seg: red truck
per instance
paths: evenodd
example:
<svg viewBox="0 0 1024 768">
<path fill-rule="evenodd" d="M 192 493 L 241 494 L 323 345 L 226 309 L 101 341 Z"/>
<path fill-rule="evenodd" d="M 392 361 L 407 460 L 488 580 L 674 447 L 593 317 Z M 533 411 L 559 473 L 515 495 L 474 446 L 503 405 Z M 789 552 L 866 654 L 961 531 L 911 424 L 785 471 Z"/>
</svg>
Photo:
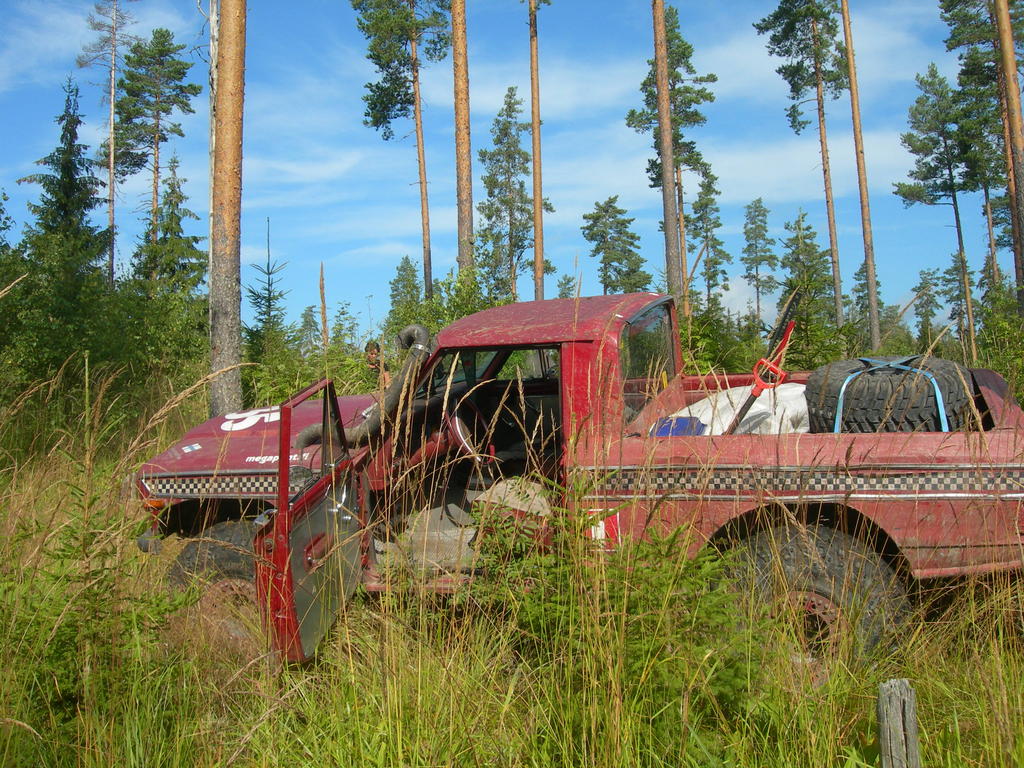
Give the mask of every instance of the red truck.
<svg viewBox="0 0 1024 768">
<path fill-rule="evenodd" d="M 948 390 L 950 376 L 931 375 L 927 361 L 854 361 L 855 373 L 793 372 L 778 392 L 763 393 L 737 430 L 715 428 L 754 385 L 756 374 L 685 374 L 672 298 L 643 293 L 516 304 L 483 311 L 455 322 L 430 339 L 424 328 L 410 325 L 399 337 L 406 359 L 385 393 L 337 398 L 330 380 L 319 382 L 278 407 L 260 408 L 211 419 L 141 467 L 136 482 L 154 523 L 139 545 L 151 549 L 168 533 L 191 537 L 174 566 L 181 579 L 201 571 L 253 585 L 275 647 L 290 660 L 308 659 L 357 585 L 372 592 L 387 589 L 390 563 L 416 568 L 427 588 L 447 591 L 473 571 L 478 507 L 487 503 L 517 517 L 586 514 L 592 537 L 608 548 L 623 540 L 685 527 L 690 554 L 708 546 L 744 548 L 762 590 L 769 584 L 802 613 L 809 631 L 820 639 L 850 628 L 869 645 L 906 609 L 919 581 L 1021 568 L 1024 551 L 1024 416 L 998 373 L 961 368 L 961 397 Z M 891 378 L 897 393 L 915 375 L 941 418 L 858 432 L 853 379 Z M 777 418 L 784 387 L 818 419 L 813 433 L 800 409 Z M 838 409 L 837 430 L 822 427 L 823 399 Z"/>
</svg>

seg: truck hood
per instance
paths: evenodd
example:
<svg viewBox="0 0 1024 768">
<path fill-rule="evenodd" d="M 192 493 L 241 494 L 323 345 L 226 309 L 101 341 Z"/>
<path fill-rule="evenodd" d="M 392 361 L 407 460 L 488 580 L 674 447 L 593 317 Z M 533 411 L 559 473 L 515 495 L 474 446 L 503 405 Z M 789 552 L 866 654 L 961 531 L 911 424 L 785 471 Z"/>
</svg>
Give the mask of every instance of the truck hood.
<svg viewBox="0 0 1024 768">
<path fill-rule="evenodd" d="M 138 485 L 143 495 L 168 498 L 188 498 L 256 496 L 270 496 L 275 492 L 278 462 L 280 413 L 278 405 L 232 413 L 210 419 L 191 430 L 180 440 L 142 465 L 137 474 Z M 348 430 L 365 420 L 364 412 L 375 402 L 373 395 L 352 395 L 338 398 L 343 425 Z M 295 407 L 292 417 L 292 446 L 300 432 L 308 426 L 321 423 L 322 401 L 310 400 Z M 319 445 L 315 444 L 300 451 L 292 450 L 290 464 L 314 467 L 319 459 Z"/>
</svg>

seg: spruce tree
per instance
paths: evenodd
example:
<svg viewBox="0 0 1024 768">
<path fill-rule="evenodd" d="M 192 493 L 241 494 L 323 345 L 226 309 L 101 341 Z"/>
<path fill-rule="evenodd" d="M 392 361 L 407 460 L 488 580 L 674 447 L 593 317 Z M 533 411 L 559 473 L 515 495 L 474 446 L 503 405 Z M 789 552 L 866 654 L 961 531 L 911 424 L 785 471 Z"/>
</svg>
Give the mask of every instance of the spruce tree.
<svg viewBox="0 0 1024 768">
<path fill-rule="evenodd" d="M 576 276 L 567 273 L 560 276 L 557 283 L 557 298 L 563 299 L 576 298 L 579 290 L 579 281 Z"/>
<path fill-rule="evenodd" d="M 758 322 L 762 322 L 761 299 L 764 294 L 769 293 L 777 288 L 777 279 L 768 272 L 778 266 L 778 258 L 774 250 L 775 240 L 769 236 L 767 219 L 768 211 L 761 198 L 757 198 L 745 207 L 745 217 L 743 230 L 745 243 L 741 261 L 745 268 L 743 276 L 755 291 L 755 315 Z"/>
<path fill-rule="evenodd" d="M 689 244 L 690 251 L 702 260 L 699 264 L 695 263 L 704 279 L 705 287 L 705 310 L 720 306 L 717 290 L 728 290 L 728 279 L 724 266 L 732 261 L 731 255 L 725 250 L 723 241 L 717 234 L 722 225 L 717 197 L 719 193 L 716 176 L 708 170 L 701 178 L 697 197 L 693 204 L 691 213 L 687 218 L 687 225 L 693 235 Z"/>
<path fill-rule="evenodd" d="M 652 276 L 643 269 L 644 261 L 638 250 L 639 238 L 629 227 L 635 219 L 625 217 L 626 210 L 617 206 L 617 195 L 595 204 L 594 212 L 583 215 L 585 223 L 581 229 L 584 238 L 594 245 L 589 255 L 599 261 L 598 275 L 604 294 L 615 293 L 627 293 L 647 290 Z M 575 290 L 576 280 L 567 275 L 572 282 L 560 283 L 560 289 Z"/>
<path fill-rule="evenodd" d="M 287 292 L 279 288 L 279 276 L 286 265 L 272 261 L 268 251 L 265 264 L 255 264 L 254 268 L 260 276 L 255 284 L 246 287 L 246 293 L 254 318 L 253 324 L 245 326 L 244 335 L 250 362 L 263 362 L 275 352 L 287 345 L 290 338 L 292 329 L 286 324 L 284 302 Z"/>
<path fill-rule="evenodd" d="M 842 356 L 844 346 L 834 321 L 829 253 L 818 246 L 816 231 L 806 223 L 806 212 L 800 211 L 794 220 L 785 224 L 785 230 L 791 234 L 782 242 L 779 310 L 796 290 L 801 291 L 801 301 L 794 315 L 796 325 L 787 354 L 787 365 L 793 369 L 811 369 Z"/>
<path fill-rule="evenodd" d="M 422 287 L 415 267 L 409 256 L 405 254 L 397 265 L 394 278 L 390 282 L 390 308 L 384 323 L 384 335 L 391 339 L 403 328 L 411 323 L 422 323 L 424 319 Z"/>
<path fill-rule="evenodd" d="M 148 165 L 152 173 L 149 238 L 156 240 L 161 172 L 160 147 L 172 136 L 183 136 L 181 125 L 173 120 L 176 114 L 192 114 L 191 100 L 201 92 L 201 85 L 185 82 L 192 64 L 177 57 L 186 46 L 175 43 L 172 32 L 157 27 L 149 40 L 134 43 L 125 59 L 124 73 L 118 84 L 123 94 L 116 102 L 118 141 L 123 150 L 121 168 L 123 174 L 134 174 Z"/>
<path fill-rule="evenodd" d="M 525 187 L 529 173 L 530 154 L 522 148 L 521 137 L 531 126 L 520 120 L 522 105 L 515 87 L 510 87 L 506 93 L 503 104 L 491 127 L 492 149 L 479 151 L 478 158 L 484 170 L 482 180 L 487 197 L 476 206 L 482 220 L 477 233 L 477 262 L 480 279 L 490 302 L 518 301 L 517 280 L 524 264 L 524 256 L 533 243 L 533 202 Z M 554 211 L 549 203 L 543 200 L 545 210 Z"/>
<path fill-rule="evenodd" d="M 55 150 L 37 162 L 45 171 L 22 178 L 18 182 L 38 184 L 42 190 L 39 201 L 28 206 L 34 220 L 26 229 L 21 247 L 29 274 L 19 309 L 21 358 L 30 376 L 40 377 L 59 367 L 73 354 L 80 351 L 99 351 L 115 342 L 104 331 L 105 276 L 104 259 L 109 242 L 109 230 L 101 230 L 90 222 L 89 215 L 100 203 L 98 192 L 102 184 L 92 173 L 93 164 L 84 145 L 78 141 L 82 119 L 78 104 L 78 88 L 69 79 L 64 87 L 65 97 L 64 109 L 56 120 L 61 129 L 60 141 Z"/>
<path fill-rule="evenodd" d="M 151 290 L 179 292 L 189 295 L 197 291 L 205 278 L 207 267 L 207 253 L 198 246 L 203 237 L 185 234 L 184 223 L 189 220 L 199 221 L 199 216 L 188 208 L 183 186 L 187 180 L 178 176 L 177 171 L 180 162 L 174 155 L 168 165 L 168 175 L 164 180 L 165 189 L 158 212 L 156 223 L 156 237 L 141 243 L 135 258 L 134 270 L 136 277 L 150 282 Z"/>
<path fill-rule="evenodd" d="M 306 359 L 323 353 L 322 336 L 317 307 L 311 304 L 303 310 L 297 332 L 297 339 L 300 354 Z"/>
<path fill-rule="evenodd" d="M 916 329 L 917 333 L 917 351 L 926 352 L 932 348 L 935 338 L 935 319 L 938 313 L 940 305 L 937 295 L 938 285 L 938 269 L 924 269 L 919 272 L 919 281 L 912 289 L 915 293 L 914 310 L 917 321 Z"/>
</svg>

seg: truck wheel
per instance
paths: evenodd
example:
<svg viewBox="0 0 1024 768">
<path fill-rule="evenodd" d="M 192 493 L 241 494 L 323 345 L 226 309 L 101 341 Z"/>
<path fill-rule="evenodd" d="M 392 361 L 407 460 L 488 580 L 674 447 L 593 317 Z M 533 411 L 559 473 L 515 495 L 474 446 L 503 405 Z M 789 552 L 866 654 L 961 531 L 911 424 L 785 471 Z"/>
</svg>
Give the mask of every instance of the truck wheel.
<svg viewBox="0 0 1024 768">
<path fill-rule="evenodd" d="M 825 526 L 781 525 L 754 533 L 742 546 L 741 566 L 743 578 L 755 599 L 766 602 L 777 613 L 790 610 L 797 622 L 797 636 L 803 646 L 804 658 L 818 661 L 833 653 L 843 644 L 858 655 L 871 651 L 910 610 L 907 590 L 895 572 L 880 555 L 863 542 L 847 534 Z"/>
<path fill-rule="evenodd" d="M 201 653 L 212 652 L 216 655 L 235 660 L 251 660 L 264 654 L 266 643 L 261 630 L 256 588 L 253 540 L 257 526 L 251 520 L 237 520 L 218 523 L 205 530 L 199 537 L 187 543 L 171 566 L 168 577 L 172 590 L 180 590 L 193 585 L 200 587 L 197 601 L 171 618 L 170 639 Z"/>
<path fill-rule="evenodd" d="M 208 528 L 198 537 L 188 542 L 178 555 L 169 572 L 169 579 L 172 585 L 180 587 L 189 585 L 197 580 L 212 582 L 227 580 L 240 580 L 255 585 L 255 563 L 253 551 L 253 542 L 257 528 L 252 520 L 232 520 L 218 523 Z"/>
<path fill-rule="evenodd" d="M 871 370 L 877 364 L 859 359 L 832 362 L 813 371 L 808 378 L 805 393 L 807 402 L 810 432 L 834 432 L 840 390 L 852 375 L 863 372 L 850 381 L 844 393 L 840 431 L 858 433 L 928 431 L 941 431 L 941 423 L 935 388 L 930 379 L 919 373 L 890 368 Z M 968 370 L 951 361 L 927 356 L 916 356 L 907 365 L 928 371 L 934 377 L 941 393 L 950 431 L 959 429 L 968 413 L 969 394 L 965 383 L 971 380 Z M 886 362 L 904 359 L 899 357 L 880 357 L 875 359 Z"/>
</svg>

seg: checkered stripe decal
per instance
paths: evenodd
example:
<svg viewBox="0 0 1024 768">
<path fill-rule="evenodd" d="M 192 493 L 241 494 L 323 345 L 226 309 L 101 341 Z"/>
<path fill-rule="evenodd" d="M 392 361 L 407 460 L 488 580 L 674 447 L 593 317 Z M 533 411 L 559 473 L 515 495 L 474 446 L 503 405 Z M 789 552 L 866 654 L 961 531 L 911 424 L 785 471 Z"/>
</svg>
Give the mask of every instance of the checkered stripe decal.
<svg viewBox="0 0 1024 768">
<path fill-rule="evenodd" d="M 980 471 L 976 469 L 927 470 L 908 472 L 870 472 L 855 474 L 830 470 L 799 468 L 714 468 L 710 469 L 692 468 L 671 469 L 661 468 L 622 469 L 609 476 L 591 495 L 642 496 L 658 497 L 668 494 L 703 494 L 742 495 L 768 492 L 781 495 L 790 494 L 837 495 L 889 493 L 893 494 L 1024 493 L 1024 467 L 1019 468 Z"/>
<path fill-rule="evenodd" d="M 171 475 L 149 476 L 142 479 L 153 497 L 189 498 L 235 498 L 261 496 L 274 497 L 277 492 L 277 473 L 253 473 L 251 474 L 227 474 L 208 476 L 175 476 Z M 302 484 L 291 483 L 290 493 L 294 493 L 301 489 Z"/>
</svg>

